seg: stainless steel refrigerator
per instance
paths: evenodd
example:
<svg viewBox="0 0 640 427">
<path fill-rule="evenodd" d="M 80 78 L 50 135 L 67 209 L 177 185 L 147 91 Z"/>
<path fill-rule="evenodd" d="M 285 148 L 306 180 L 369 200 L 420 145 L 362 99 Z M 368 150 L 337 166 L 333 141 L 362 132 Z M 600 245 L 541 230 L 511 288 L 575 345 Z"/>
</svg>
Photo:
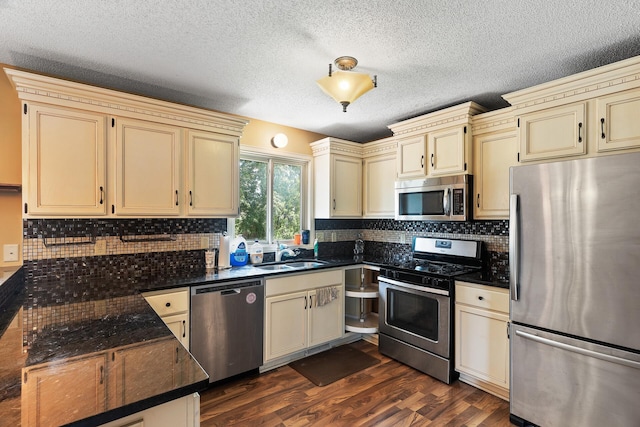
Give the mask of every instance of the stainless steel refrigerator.
<svg viewBox="0 0 640 427">
<path fill-rule="evenodd" d="M 510 398 L 511 422 L 518 425 L 601 427 L 640 426 L 640 152 L 594 158 L 512 167 L 510 179 L 510 289 L 511 293 L 510 362 L 511 371 Z"/>
</svg>

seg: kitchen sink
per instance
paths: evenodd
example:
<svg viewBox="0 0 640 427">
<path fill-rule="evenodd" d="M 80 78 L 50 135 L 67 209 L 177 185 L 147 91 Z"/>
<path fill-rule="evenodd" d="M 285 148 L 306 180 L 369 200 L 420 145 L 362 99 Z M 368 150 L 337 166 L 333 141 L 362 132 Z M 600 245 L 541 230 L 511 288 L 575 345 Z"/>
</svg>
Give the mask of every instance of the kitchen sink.
<svg viewBox="0 0 640 427">
<path fill-rule="evenodd" d="M 290 266 L 296 268 L 313 268 L 321 266 L 327 264 L 323 262 L 311 261 L 298 261 L 296 262 L 290 262 L 286 264 L 282 264 L 288 266 Z"/>
<path fill-rule="evenodd" d="M 275 271 L 292 270 L 296 269 L 297 268 L 286 264 L 273 264 L 269 265 L 262 265 L 256 266 L 254 267 L 263 270 Z"/>
<path fill-rule="evenodd" d="M 276 263 L 271 263 L 260 265 L 255 265 L 254 267 L 262 270 L 275 271 L 282 271 L 297 270 L 314 268 L 322 266 L 328 263 L 324 261 L 312 260 L 292 260 L 288 261 L 284 261 Z"/>
</svg>

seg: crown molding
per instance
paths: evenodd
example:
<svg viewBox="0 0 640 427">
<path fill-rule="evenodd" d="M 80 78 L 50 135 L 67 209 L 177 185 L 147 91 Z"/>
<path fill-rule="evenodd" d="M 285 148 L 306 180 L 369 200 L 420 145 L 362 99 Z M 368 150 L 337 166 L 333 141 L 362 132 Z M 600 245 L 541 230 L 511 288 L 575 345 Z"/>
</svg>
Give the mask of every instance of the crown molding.
<svg viewBox="0 0 640 427">
<path fill-rule="evenodd" d="M 447 108 L 423 115 L 387 126 L 394 134 L 394 136 L 407 136 L 433 130 L 459 125 L 468 124 L 474 115 L 486 112 L 486 108 L 472 101 L 466 103 Z"/>
<path fill-rule="evenodd" d="M 8 68 L 4 68 L 5 73 L 18 93 L 18 97 L 23 101 L 44 103 L 120 116 L 136 118 L 197 129 L 214 131 L 240 137 L 248 120 L 226 114 L 122 92 L 18 70 Z"/>
</svg>

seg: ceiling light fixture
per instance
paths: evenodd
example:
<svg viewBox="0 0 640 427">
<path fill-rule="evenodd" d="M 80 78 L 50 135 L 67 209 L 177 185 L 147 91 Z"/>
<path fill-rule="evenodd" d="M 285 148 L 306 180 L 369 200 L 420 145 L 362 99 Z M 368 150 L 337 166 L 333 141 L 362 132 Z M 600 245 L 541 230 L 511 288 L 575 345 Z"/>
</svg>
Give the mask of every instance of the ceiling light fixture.
<svg viewBox="0 0 640 427">
<path fill-rule="evenodd" d="M 349 71 L 356 67 L 358 62 L 355 58 L 348 56 L 344 56 L 337 58 L 334 62 L 335 66 L 342 71 L 332 72 L 332 65 L 329 63 L 329 75 L 317 80 L 317 83 L 322 90 L 343 106 L 343 112 L 347 112 L 347 106 L 365 93 L 377 86 L 377 76 L 374 75 L 373 80 L 368 74 Z"/>
<path fill-rule="evenodd" d="M 277 133 L 271 140 L 273 146 L 277 148 L 281 148 L 285 147 L 288 143 L 288 137 L 283 133 Z"/>
</svg>

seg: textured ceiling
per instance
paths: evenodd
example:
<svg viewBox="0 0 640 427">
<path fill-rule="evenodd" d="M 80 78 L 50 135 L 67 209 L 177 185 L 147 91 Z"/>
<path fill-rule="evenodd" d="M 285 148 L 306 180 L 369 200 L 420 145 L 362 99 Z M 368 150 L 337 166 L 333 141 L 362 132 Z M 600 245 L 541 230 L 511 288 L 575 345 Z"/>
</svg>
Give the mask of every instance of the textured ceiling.
<svg viewBox="0 0 640 427">
<path fill-rule="evenodd" d="M 273 122 L 359 142 L 365 142 L 391 135 L 386 125 L 472 99 L 492 110 L 508 105 L 499 95 L 640 54 L 640 0 L 491 0 L 479 1 L 457 0 L 425 1 L 415 0 L 244 0 L 109 0 L 0 0 L 0 62 L 83 82 Z M 378 87 L 354 102 L 346 113 L 314 83 L 327 72 L 329 62 L 342 55 L 353 55 L 360 61 L 356 71 L 378 75 Z"/>
</svg>

